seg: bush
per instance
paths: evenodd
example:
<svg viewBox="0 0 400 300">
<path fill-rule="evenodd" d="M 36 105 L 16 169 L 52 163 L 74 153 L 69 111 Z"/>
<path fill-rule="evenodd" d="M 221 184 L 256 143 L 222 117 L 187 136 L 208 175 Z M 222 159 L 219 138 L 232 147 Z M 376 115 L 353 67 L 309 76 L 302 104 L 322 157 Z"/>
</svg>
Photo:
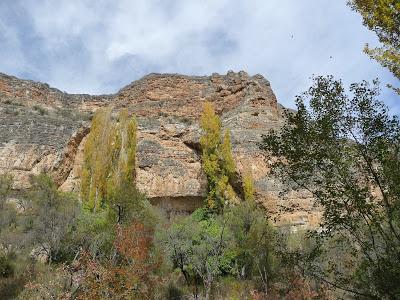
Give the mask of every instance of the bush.
<svg viewBox="0 0 400 300">
<path fill-rule="evenodd" d="M 10 277 L 14 275 L 14 268 L 9 257 L 2 255 L 4 256 L 0 256 L 0 277 L 2 278 L 6 278 Z"/>
<path fill-rule="evenodd" d="M 49 114 L 48 113 L 48 111 L 44 108 L 40 106 L 36 105 L 35 105 L 31 108 L 34 108 L 32 109 L 36 111 L 41 115 Z"/>
</svg>

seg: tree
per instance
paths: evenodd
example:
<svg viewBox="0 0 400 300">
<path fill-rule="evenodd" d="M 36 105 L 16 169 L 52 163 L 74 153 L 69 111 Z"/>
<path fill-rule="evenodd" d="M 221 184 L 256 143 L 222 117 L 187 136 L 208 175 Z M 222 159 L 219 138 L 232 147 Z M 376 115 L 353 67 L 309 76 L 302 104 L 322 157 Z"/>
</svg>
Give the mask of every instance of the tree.
<svg viewBox="0 0 400 300">
<path fill-rule="evenodd" d="M 105 209 L 98 211 L 94 213 L 86 209 L 82 210 L 78 222 L 74 237 L 75 243 L 81 249 L 89 254 L 100 263 L 105 263 L 111 259 L 115 253 L 115 247 L 114 243 L 115 237 L 115 226 L 126 226 L 130 224 L 134 221 L 139 222 L 148 228 L 154 228 L 159 220 L 157 212 L 146 198 L 144 194 L 139 191 L 134 184 L 123 180 L 119 186 L 115 187 L 113 193 L 108 196 L 107 205 Z"/>
<path fill-rule="evenodd" d="M 235 164 L 232 157 L 231 148 L 230 135 L 229 130 L 225 130 L 224 138 L 221 137 L 221 122 L 218 116 L 216 115 L 211 103 L 206 102 L 204 105 L 204 109 L 200 122 L 203 133 L 200 140 L 202 151 L 202 163 L 207 179 L 208 186 L 207 189 L 207 193 L 206 204 L 210 211 L 215 212 L 221 212 L 226 201 L 232 201 L 235 197 L 235 193 L 231 184 L 235 171 Z"/>
<path fill-rule="evenodd" d="M 33 221 L 34 245 L 39 245 L 41 252 L 47 255 L 49 264 L 53 261 L 59 259 L 63 248 L 63 243 L 67 240 L 67 236 L 71 233 L 76 222 L 79 211 L 77 201 L 72 194 L 59 192 L 55 184 L 49 176 L 43 174 L 32 178 L 32 189 L 29 198 L 33 203 L 32 209 Z"/>
<path fill-rule="evenodd" d="M 250 171 L 245 171 L 244 175 L 243 176 L 242 189 L 243 187 L 244 200 L 250 202 L 254 201 L 255 197 L 254 179 L 253 178 Z"/>
<path fill-rule="evenodd" d="M 133 219 L 140 220 L 145 222 L 147 212 L 146 202 L 147 200 L 144 194 L 140 192 L 132 182 L 126 180 L 122 180 L 119 185 L 113 188 L 113 193 L 109 197 L 109 216 L 111 217 L 112 223 L 116 223 L 121 224 L 132 221 Z"/>
<path fill-rule="evenodd" d="M 107 196 L 107 179 L 109 176 L 112 163 L 113 147 L 115 136 L 115 127 L 111 118 L 111 109 L 98 109 L 93 118 L 91 129 L 84 148 L 84 159 L 81 176 L 81 196 L 88 208 L 94 211 L 98 210 L 104 206 L 104 203 Z"/>
<path fill-rule="evenodd" d="M 84 152 L 84 162 L 81 177 L 81 196 L 88 208 L 93 211 L 97 211 L 107 205 L 109 200 L 113 198 L 115 193 L 122 184 L 128 183 L 133 185 L 134 183 L 136 160 L 136 146 L 137 142 L 136 137 L 137 125 L 135 117 L 129 118 L 127 109 L 120 110 L 118 122 L 113 122 L 111 109 L 99 109 L 94 116 L 90 133 L 86 142 Z"/>
<path fill-rule="evenodd" d="M 387 68 L 400 80 L 400 2 L 397 0 L 387 0 L 383 1 L 369 0 L 351 0 L 347 2 L 351 7 L 353 9 L 360 13 L 363 18 L 364 25 L 376 33 L 380 41 L 383 45 L 379 48 L 369 48 L 368 43 L 365 48 L 365 52 L 372 58 L 378 61 L 383 66 Z"/>
<path fill-rule="evenodd" d="M 114 242 L 114 246 L 116 251 L 114 256 L 107 261 L 101 264 L 91 256 L 87 254 L 82 255 L 80 262 L 83 272 L 83 280 L 77 299 L 153 299 L 155 280 L 151 273 L 160 266 L 159 258 L 152 256 L 151 250 L 153 243 L 153 230 L 146 227 L 142 224 L 138 222 L 133 222 L 126 226 L 117 226 L 115 230 L 116 238 Z"/>
<path fill-rule="evenodd" d="M 205 299 L 209 299 L 211 293 L 211 289 L 214 283 L 221 275 L 230 273 L 232 268 L 235 254 L 232 250 L 232 236 L 226 225 L 226 221 L 222 217 L 214 218 L 205 218 L 207 214 L 204 209 L 199 209 L 190 216 L 180 221 L 173 224 L 161 238 L 161 240 L 164 245 L 167 257 L 171 261 L 174 268 L 178 268 L 182 273 L 188 286 L 195 285 L 194 297 L 197 295 L 197 286 L 198 280 L 203 283 L 204 289 Z"/>
<path fill-rule="evenodd" d="M 264 294 L 268 296 L 268 291 L 277 272 L 277 261 L 275 254 L 276 232 L 268 220 L 265 211 L 259 209 L 254 201 L 246 201 L 230 208 L 226 211 L 224 217 L 227 221 L 227 225 L 229 232 L 231 232 L 234 238 L 236 255 L 235 262 L 236 269 L 233 273 L 239 278 L 244 279 L 250 279 L 257 278 L 263 287 Z"/>
<path fill-rule="evenodd" d="M 109 192 L 112 192 L 114 187 L 118 187 L 124 182 L 134 184 L 136 162 L 137 128 L 136 118 L 128 118 L 128 109 L 122 109 L 119 114 L 119 119 L 117 124 L 115 124 L 115 139 L 112 146 L 113 150 L 111 166 L 111 178 L 109 181 Z"/>
<path fill-rule="evenodd" d="M 275 171 L 289 187 L 305 189 L 312 193 L 318 205 L 322 206 L 324 210 L 320 233 L 314 233 L 320 242 L 320 252 L 338 251 L 339 245 L 344 245 L 348 257 L 345 263 L 334 256 L 326 263 L 313 266 L 309 271 L 317 278 L 360 296 L 388 299 L 400 298 L 400 268 L 399 264 L 400 252 L 400 151 L 400 126 L 397 116 L 391 116 L 383 103 L 378 100 L 379 90 L 378 82 L 374 82 L 372 86 L 366 82 L 350 85 L 352 96 L 348 96 L 341 82 L 329 77 L 315 77 L 314 84 L 309 91 L 296 98 L 297 113 L 286 112 L 287 122 L 280 132 L 271 132 L 264 137 L 262 148 L 278 159 L 273 167 Z M 310 103 L 308 109 L 305 103 Z"/>
<path fill-rule="evenodd" d="M 14 207 L 7 201 L 7 198 L 10 194 L 12 187 L 13 179 L 11 175 L 6 174 L 2 174 L 0 177 L 0 235 L 4 230 L 8 230 L 15 222 L 16 220 L 16 211 Z"/>
<path fill-rule="evenodd" d="M 8 196 L 12 188 L 13 179 L 11 175 L 7 174 L 1 174 L 0 177 L 0 209 L 3 209 Z"/>
</svg>

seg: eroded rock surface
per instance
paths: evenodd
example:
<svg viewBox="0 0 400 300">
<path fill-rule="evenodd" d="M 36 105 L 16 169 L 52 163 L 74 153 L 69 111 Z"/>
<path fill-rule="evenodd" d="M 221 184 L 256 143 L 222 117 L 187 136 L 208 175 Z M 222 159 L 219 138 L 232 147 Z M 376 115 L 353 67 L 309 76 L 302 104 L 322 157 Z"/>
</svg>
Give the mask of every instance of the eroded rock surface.
<svg viewBox="0 0 400 300">
<path fill-rule="evenodd" d="M 204 101 L 212 101 L 225 127 L 230 129 L 234 155 L 237 165 L 236 191 L 240 194 L 241 174 L 251 171 L 255 180 L 257 200 L 265 206 L 277 222 L 300 226 L 317 225 L 321 212 L 313 206 L 312 197 L 303 191 L 294 191 L 283 197 L 278 194 L 282 189 L 281 182 L 270 175 L 269 159 L 258 147 L 262 135 L 271 129 L 279 129 L 283 122 L 282 107 L 278 104 L 268 81 L 260 75 L 250 76 L 242 71 L 238 73 L 230 72 L 226 75 L 198 76 L 187 76 L 172 74 L 151 74 L 125 87 L 115 94 L 98 96 L 66 94 L 47 85 L 0 74 L 0 172 L 14 174 L 16 189 L 29 187 L 29 175 L 48 171 L 63 191 L 79 191 L 79 176 L 85 140 L 90 128 L 90 117 L 98 107 L 113 106 L 115 111 L 124 107 L 137 116 L 139 125 L 137 161 L 137 184 L 147 195 L 152 202 L 171 212 L 190 212 L 201 205 L 206 191 L 206 180 L 201 168 L 199 142 L 200 136 L 199 119 Z"/>
</svg>

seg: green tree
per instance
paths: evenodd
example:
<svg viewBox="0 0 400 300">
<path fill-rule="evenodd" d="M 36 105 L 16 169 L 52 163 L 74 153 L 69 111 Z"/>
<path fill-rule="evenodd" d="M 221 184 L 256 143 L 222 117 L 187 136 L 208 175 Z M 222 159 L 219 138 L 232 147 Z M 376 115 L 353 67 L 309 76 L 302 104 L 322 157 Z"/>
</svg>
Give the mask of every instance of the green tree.
<svg viewBox="0 0 400 300">
<path fill-rule="evenodd" d="M 364 51 L 372 58 L 378 61 L 383 66 L 387 68 L 400 80 L 400 1 L 396 0 L 351 0 L 347 2 L 353 9 L 360 13 L 363 18 L 364 25 L 377 34 L 379 41 L 383 44 L 382 47 L 376 48 L 370 48 L 367 43 Z"/>
<path fill-rule="evenodd" d="M 227 229 L 232 233 L 235 243 L 235 265 L 236 269 L 233 274 L 242 279 L 258 279 L 263 287 L 263 292 L 268 296 L 268 290 L 272 283 L 277 272 L 277 259 L 275 255 L 276 232 L 268 220 L 265 211 L 259 209 L 254 201 L 247 201 L 239 204 L 228 209 L 223 218 L 227 220 Z"/>
<path fill-rule="evenodd" d="M 6 174 L 2 174 L 0 177 L 0 235 L 4 230 L 7 231 L 16 221 L 16 211 L 14 206 L 7 201 L 7 199 L 10 194 L 12 187 L 13 179 L 11 175 Z"/>
<path fill-rule="evenodd" d="M 296 98 L 297 113 L 286 112 L 287 122 L 279 133 L 271 132 L 264 137 L 262 148 L 278 159 L 274 165 L 274 171 L 292 188 L 305 189 L 312 193 L 316 201 L 324 210 L 321 226 L 322 231 L 315 234 L 322 243 L 319 251 L 337 250 L 340 244 L 345 245 L 347 258 L 345 263 L 334 256 L 326 263 L 313 266 L 309 271 L 318 278 L 360 296 L 385 299 L 398 299 L 400 295 L 400 188 L 400 126 L 397 116 L 390 116 L 387 108 L 378 99 L 380 90 L 377 81 L 372 86 L 365 82 L 350 85 L 351 96 L 347 95 L 341 82 L 330 77 L 315 77 L 314 84 L 309 91 Z M 309 102 L 309 110 L 305 104 Z M 335 239 L 335 243 L 327 242 Z"/>
<path fill-rule="evenodd" d="M 162 243 L 164 244 L 167 257 L 171 261 L 174 268 L 178 268 L 182 273 L 188 285 L 195 285 L 195 290 L 194 295 L 197 296 L 197 282 L 203 283 L 205 299 L 209 299 L 211 294 L 211 289 L 214 283 L 220 276 L 231 272 L 233 265 L 235 254 L 232 245 L 233 241 L 232 236 L 226 225 L 227 222 L 220 216 L 213 218 L 206 218 L 206 213 L 203 209 L 199 209 L 189 217 L 173 224 L 161 238 Z"/>
<path fill-rule="evenodd" d="M 202 149 L 202 162 L 203 168 L 207 177 L 208 188 L 207 192 L 206 205 L 211 212 L 221 212 L 226 201 L 232 201 L 235 197 L 235 193 L 231 184 L 235 171 L 235 164 L 232 155 L 229 129 L 228 131 L 226 129 L 223 140 L 221 134 L 221 123 L 220 118 L 216 114 L 211 103 L 205 102 L 204 108 L 200 123 L 203 134 L 201 137 L 200 142 Z"/>
<path fill-rule="evenodd" d="M 77 201 L 73 195 L 68 193 L 59 192 L 56 185 L 49 176 L 42 174 L 32 179 L 32 188 L 29 194 L 29 200 L 33 202 L 31 215 L 33 222 L 32 228 L 34 237 L 33 244 L 36 247 L 40 247 L 40 252 L 45 254 L 48 258 L 49 263 L 59 260 L 63 254 L 65 242 L 68 238 L 68 235 L 72 234 L 79 212 L 79 207 Z"/>
</svg>

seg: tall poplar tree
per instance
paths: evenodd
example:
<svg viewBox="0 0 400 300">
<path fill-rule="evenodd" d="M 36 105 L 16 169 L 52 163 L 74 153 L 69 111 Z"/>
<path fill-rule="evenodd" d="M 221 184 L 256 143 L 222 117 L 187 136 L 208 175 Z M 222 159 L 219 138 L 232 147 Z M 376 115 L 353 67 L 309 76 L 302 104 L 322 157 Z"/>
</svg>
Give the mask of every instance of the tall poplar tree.
<svg viewBox="0 0 400 300">
<path fill-rule="evenodd" d="M 126 109 L 119 112 L 118 122 L 113 121 L 111 115 L 111 109 L 100 109 L 96 113 L 93 119 L 91 130 L 86 143 L 84 151 L 84 163 L 81 178 L 81 196 L 88 208 L 95 211 L 102 207 L 114 197 L 116 192 L 121 186 L 134 185 L 136 153 L 136 141 L 137 123 L 134 117 L 130 118 Z"/>
<path fill-rule="evenodd" d="M 235 164 L 232 157 L 231 148 L 230 135 L 229 130 L 225 130 L 224 138 L 221 137 L 221 123 L 220 118 L 216 114 L 211 103 L 205 102 L 204 108 L 200 123 L 203 134 L 200 140 L 202 151 L 202 165 L 207 177 L 208 188 L 207 192 L 206 205 L 210 210 L 217 213 L 222 211 L 225 201 L 233 200 L 235 196 L 232 186 L 229 181 L 234 176 L 235 170 Z"/>
<path fill-rule="evenodd" d="M 81 196 L 88 208 L 95 211 L 102 207 L 107 196 L 107 179 L 109 175 L 112 163 L 113 145 L 115 138 L 115 126 L 112 121 L 111 114 L 112 113 L 111 108 L 106 109 L 100 109 L 96 111 L 92 123 L 91 130 L 86 142 L 84 150 L 84 161 L 81 176 Z"/>
</svg>

